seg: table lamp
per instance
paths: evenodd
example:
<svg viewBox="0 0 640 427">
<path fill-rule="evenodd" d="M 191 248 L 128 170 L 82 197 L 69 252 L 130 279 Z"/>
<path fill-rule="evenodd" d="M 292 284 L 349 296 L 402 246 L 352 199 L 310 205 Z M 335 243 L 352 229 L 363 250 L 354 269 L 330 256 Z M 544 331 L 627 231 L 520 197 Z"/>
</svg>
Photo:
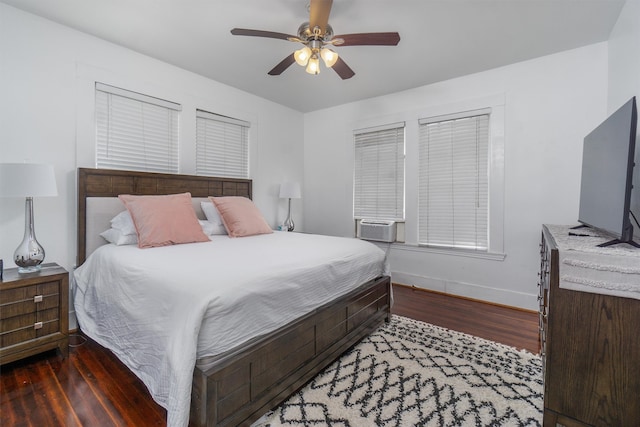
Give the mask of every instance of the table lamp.
<svg viewBox="0 0 640 427">
<path fill-rule="evenodd" d="M 11 163 L 0 163 L 0 197 L 25 197 L 25 228 L 23 241 L 14 252 L 14 261 L 18 268 L 18 273 L 30 273 L 39 271 L 45 256 L 45 251 L 36 238 L 34 228 L 33 203 L 33 197 L 50 196 L 57 196 L 57 190 L 53 166 L 45 164 Z"/>
<path fill-rule="evenodd" d="M 291 199 L 293 198 L 297 199 L 301 197 L 300 187 L 299 183 L 289 182 L 285 182 L 280 185 L 280 189 L 279 198 L 288 198 L 288 214 L 286 219 L 283 225 L 288 231 L 293 231 L 295 226 L 293 221 L 291 217 Z"/>
</svg>

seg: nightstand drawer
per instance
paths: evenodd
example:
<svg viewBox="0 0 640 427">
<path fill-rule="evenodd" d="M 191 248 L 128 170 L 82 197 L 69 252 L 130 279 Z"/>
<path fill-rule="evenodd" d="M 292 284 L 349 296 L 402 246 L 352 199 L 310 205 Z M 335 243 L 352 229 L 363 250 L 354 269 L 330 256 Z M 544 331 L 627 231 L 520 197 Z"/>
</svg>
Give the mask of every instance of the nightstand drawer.
<svg viewBox="0 0 640 427">
<path fill-rule="evenodd" d="M 48 283 L 9 290 L 0 294 L 0 319 L 7 319 L 25 314 L 34 313 L 40 310 L 44 310 L 59 307 L 60 303 L 59 292 L 59 282 Z"/>
<path fill-rule="evenodd" d="M 59 281 L 53 281 L 40 284 L 7 290 L 0 293 L 0 306 L 13 303 L 31 300 L 32 302 L 35 296 L 40 296 L 55 295 L 59 294 Z"/>
<path fill-rule="evenodd" d="M 33 322 L 27 326 L 0 334 L 0 347 L 4 348 L 8 347 L 41 337 L 53 334 L 59 331 L 60 326 L 58 318 L 54 320 L 43 322 Z"/>
<path fill-rule="evenodd" d="M 34 309 L 29 312 L 25 312 L 25 314 L 20 314 L 2 319 L 3 320 L 0 324 L 0 333 L 4 334 L 15 330 L 33 327 L 37 322 L 50 322 L 59 320 L 59 309 L 57 303 L 50 308 L 44 309 L 43 310 L 41 305 L 38 311 Z"/>
<path fill-rule="evenodd" d="M 25 314 L 15 316 L 3 319 L 0 323 L 0 333 L 3 334 L 16 330 L 25 328 L 31 326 L 36 323 L 36 314 L 35 309 L 33 312 Z"/>
</svg>

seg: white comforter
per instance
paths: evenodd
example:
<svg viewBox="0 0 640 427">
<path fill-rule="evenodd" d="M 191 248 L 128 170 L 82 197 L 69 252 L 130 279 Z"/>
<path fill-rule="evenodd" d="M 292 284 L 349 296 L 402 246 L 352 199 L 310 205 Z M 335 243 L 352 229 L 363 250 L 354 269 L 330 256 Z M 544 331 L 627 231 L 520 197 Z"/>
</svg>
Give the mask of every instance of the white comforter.
<svg viewBox="0 0 640 427">
<path fill-rule="evenodd" d="M 105 245 L 96 250 L 74 274 L 76 285 L 74 301 L 76 313 L 81 329 L 100 344 L 110 349 L 145 383 L 154 399 L 168 410 L 168 427 L 188 425 L 192 377 L 196 359 L 223 353 L 251 339 L 272 331 L 365 282 L 388 272 L 384 252 L 372 244 L 354 239 L 281 232 L 272 234 L 232 239 L 226 236 L 215 236 L 211 242 L 142 249 L 132 246 Z"/>
</svg>

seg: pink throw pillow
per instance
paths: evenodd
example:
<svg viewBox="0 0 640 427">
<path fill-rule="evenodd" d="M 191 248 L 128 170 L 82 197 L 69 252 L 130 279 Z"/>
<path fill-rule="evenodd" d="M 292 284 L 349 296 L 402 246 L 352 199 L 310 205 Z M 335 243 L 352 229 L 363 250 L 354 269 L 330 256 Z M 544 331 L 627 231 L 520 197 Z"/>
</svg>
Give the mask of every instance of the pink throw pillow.
<svg viewBox="0 0 640 427">
<path fill-rule="evenodd" d="M 248 198 L 236 196 L 230 196 L 226 197 L 209 197 L 215 206 L 219 213 L 230 237 L 241 237 L 262 234 L 272 233 L 273 231 L 265 220 L 260 212 L 253 202 Z"/>
<path fill-rule="evenodd" d="M 211 240 L 203 232 L 192 205 L 190 193 L 168 195 L 152 196 L 119 195 L 120 200 L 124 203 L 133 220 L 138 238 L 138 247 L 144 248 L 164 246 L 183 243 L 206 242 Z"/>
</svg>

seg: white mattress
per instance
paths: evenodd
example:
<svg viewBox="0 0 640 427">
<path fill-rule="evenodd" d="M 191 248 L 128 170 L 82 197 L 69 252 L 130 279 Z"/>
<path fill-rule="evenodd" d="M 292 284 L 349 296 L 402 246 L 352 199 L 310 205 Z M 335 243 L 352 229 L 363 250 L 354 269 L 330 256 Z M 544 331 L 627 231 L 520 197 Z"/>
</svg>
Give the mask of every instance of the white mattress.
<svg viewBox="0 0 640 427">
<path fill-rule="evenodd" d="M 110 349 L 146 384 L 154 399 L 168 410 L 168 427 L 188 425 L 192 377 L 196 359 L 222 354 L 278 328 L 370 280 L 388 272 L 384 252 L 373 244 L 355 239 L 282 232 L 272 234 L 232 239 L 227 236 L 214 236 L 211 242 L 189 244 L 147 249 L 128 246 L 105 245 L 96 250 L 74 274 L 76 283 L 75 308 L 81 329 L 100 344 Z"/>
</svg>

